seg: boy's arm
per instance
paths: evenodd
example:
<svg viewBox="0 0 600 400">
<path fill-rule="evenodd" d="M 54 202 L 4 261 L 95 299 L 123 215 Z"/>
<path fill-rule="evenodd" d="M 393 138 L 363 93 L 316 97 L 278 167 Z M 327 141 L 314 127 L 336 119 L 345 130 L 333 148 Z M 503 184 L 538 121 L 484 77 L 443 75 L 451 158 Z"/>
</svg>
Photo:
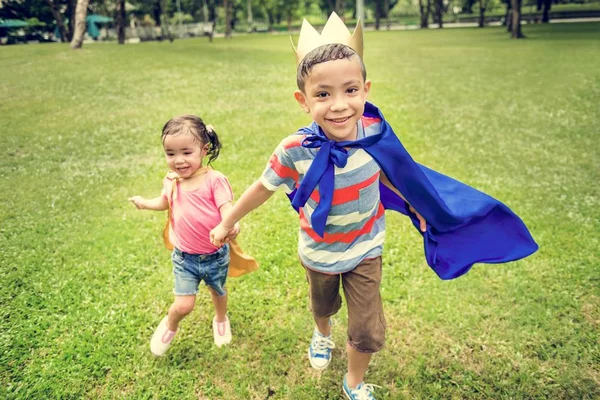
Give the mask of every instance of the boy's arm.
<svg viewBox="0 0 600 400">
<path fill-rule="evenodd" d="M 224 240 L 224 243 L 228 243 L 231 240 L 235 239 L 239 233 L 240 231 L 240 227 L 239 222 L 236 222 L 233 228 L 229 231 L 227 236 Z M 220 215 L 221 215 L 221 219 L 224 220 L 229 213 L 233 210 L 233 205 L 231 201 L 222 205 L 219 209 Z"/>
<path fill-rule="evenodd" d="M 168 203 L 166 198 L 162 195 L 152 199 L 145 199 L 140 196 L 134 196 L 127 199 L 132 202 L 138 209 L 145 209 L 157 211 L 163 211 L 168 209 Z"/>
<path fill-rule="evenodd" d="M 410 204 L 406 199 L 399 191 L 389 180 L 385 173 L 382 170 L 380 173 L 380 181 L 387 187 L 404 200 L 409 206 L 409 210 L 414 213 L 417 217 L 420 223 L 420 229 L 422 232 L 426 232 L 426 226 L 427 224 L 425 220 Z"/>
<path fill-rule="evenodd" d="M 232 208 L 230 212 L 227 212 L 221 223 L 210 232 L 210 238 L 213 245 L 220 247 L 229 233 L 243 217 L 264 203 L 272 196 L 274 192 L 268 189 L 262 184 L 260 180 L 257 180 L 244 192 Z"/>
</svg>

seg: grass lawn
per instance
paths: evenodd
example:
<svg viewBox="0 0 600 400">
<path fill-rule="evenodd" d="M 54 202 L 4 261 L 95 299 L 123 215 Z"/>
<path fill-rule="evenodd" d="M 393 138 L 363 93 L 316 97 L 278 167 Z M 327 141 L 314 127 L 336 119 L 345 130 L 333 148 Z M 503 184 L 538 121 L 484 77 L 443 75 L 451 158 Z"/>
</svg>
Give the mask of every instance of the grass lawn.
<svg viewBox="0 0 600 400">
<path fill-rule="evenodd" d="M 296 255 L 297 217 L 281 192 L 242 222 L 241 244 L 262 263 L 260 271 L 228 282 L 234 342 L 229 348 L 217 349 L 212 342 L 212 309 L 208 293 L 203 291 L 167 356 L 156 360 L 149 352 L 149 338 L 173 299 L 170 255 L 160 244 L 165 213 L 139 212 L 126 200 L 131 195 L 157 196 L 166 170 L 159 139 L 161 126 L 175 114 L 196 113 L 215 126 L 225 145 L 215 167 L 228 175 L 237 196 L 260 175 L 272 151 L 283 137 L 310 122 L 293 99 L 295 69 L 288 36 L 244 36 L 210 43 L 203 39 L 133 45 L 95 44 L 76 52 L 61 44 L 12 46 L 0 48 L 0 129 L 3 144 L 0 162 L 0 316 L 0 398 L 215 399 L 339 399 L 345 366 L 345 308 L 334 322 L 335 357 L 329 369 L 320 374 L 312 371 L 305 356 L 313 325 L 306 298 L 307 285 Z M 466 276 L 453 281 L 440 281 L 423 260 L 421 237 L 404 218 L 388 213 L 382 293 L 388 326 L 386 347 L 373 358 L 366 381 L 383 387 L 376 392 L 381 399 L 591 399 L 600 397 L 600 326 L 599 227 L 600 23 L 524 26 L 528 40 L 515 41 L 501 28 L 365 33 L 365 60 L 373 85 L 370 99 L 380 107 L 415 159 L 503 200 L 525 220 L 541 248 L 533 257 L 507 265 L 477 265 Z"/>
</svg>

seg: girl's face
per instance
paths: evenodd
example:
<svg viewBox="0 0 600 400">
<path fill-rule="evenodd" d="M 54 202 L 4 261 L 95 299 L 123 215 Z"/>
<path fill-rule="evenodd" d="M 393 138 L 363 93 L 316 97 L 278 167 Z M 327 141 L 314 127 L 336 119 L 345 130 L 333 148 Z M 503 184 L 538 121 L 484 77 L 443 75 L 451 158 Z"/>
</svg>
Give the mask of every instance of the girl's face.
<svg viewBox="0 0 600 400">
<path fill-rule="evenodd" d="M 171 170 L 179 174 L 181 178 L 190 178 L 202 165 L 203 158 L 205 157 L 208 149 L 208 144 L 202 146 L 196 141 L 192 135 L 187 133 L 176 135 L 168 135 L 164 137 L 163 144 L 165 152 L 167 164 Z"/>
</svg>

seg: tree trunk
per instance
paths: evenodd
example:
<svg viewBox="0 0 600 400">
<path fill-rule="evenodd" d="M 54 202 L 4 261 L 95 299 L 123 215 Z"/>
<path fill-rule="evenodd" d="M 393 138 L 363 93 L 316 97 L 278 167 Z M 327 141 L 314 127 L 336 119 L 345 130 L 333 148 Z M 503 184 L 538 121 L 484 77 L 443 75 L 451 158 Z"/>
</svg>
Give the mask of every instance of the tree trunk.
<svg viewBox="0 0 600 400">
<path fill-rule="evenodd" d="M 273 13 L 271 10 L 267 10 L 268 22 L 268 31 L 271 32 L 273 31 L 274 18 Z"/>
<path fill-rule="evenodd" d="M 505 25 L 507 29 L 507 33 L 512 31 L 512 9 L 511 0 L 508 0 L 506 4 L 506 9 L 504 21 L 504 25 Z"/>
<path fill-rule="evenodd" d="M 375 12 L 375 29 L 378 30 L 380 29 L 381 18 L 383 15 L 383 0 L 375 0 L 375 7 L 376 5 Z"/>
<path fill-rule="evenodd" d="M 69 20 L 68 23 L 68 41 L 70 42 L 72 39 L 74 33 L 75 21 L 75 14 L 76 10 L 77 0 L 69 0 L 67 4 L 66 15 L 67 15 Z"/>
<path fill-rule="evenodd" d="M 335 0 L 335 11 L 343 20 L 344 8 L 344 2 L 341 0 Z"/>
<path fill-rule="evenodd" d="M 550 19 L 549 18 L 549 13 L 551 9 L 552 4 L 552 0 L 544 0 L 543 15 L 542 19 L 542 23 L 549 23 Z"/>
<path fill-rule="evenodd" d="M 225 16 L 225 37 L 231 39 L 232 35 L 231 24 L 231 16 L 232 18 L 231 12 L 232 0 L 224 0 Z"/>
<path fill-rule="evenodd" d="M 58 11 L 56 6 L 52 0 L 46 0 L 50 8 L 52 14 L 54 18 L 55 19 L 61 35 L 61 42 L 67 42 L 70 38 L 62 17 L 62 16 Z"/>
<path fill-rule="evenodd" d="M 90 0 L 78 0 L 75 15 L 75 27 L 73 37 L 71 43 L 71 49 L 78 49 L 82 47 L 83 40 L 86 29 L 87 8 Z"/>
<path fill-rule="evenodd" d="M 248 32 L 252 32 L 253 30 L 253 24 L 252 5 L 252 0 L 247 0 L 247 11 L 248 19 L 247 17 L 248 27 Z"/>
<path fill-rule="evenodd" d="M 205 0 L 205 1 L 207 8 L 208 20 L 210 21 L 211 27 L 209 34 L 209 42 L 213 42 L 214 34 L 216 29 L 217 19 L 217 14 L 215 1 L 211 1 Z"/>
<path fill-rule="evenodd" d="M 521 8 L 522 0 L 511 0 L 512 4 L 512 19 L 511 23 L 512 27 L 511 34 L 511 38 L 516 39 L 520 39 L 525 37 L 522 32 L 520 23 L 521 19 Z"/>
<path fill-rule="evenodd" d="M 152 11 L 154 20 L 157 27 L 161 27 L 162 23 L 161 19 L 162 17 L 162 7 L 161 0 L 156 0 L 153 5 L 153 7 Z"/>
<path fill-rule="evenodd" d="M 125 4 L 125 0 L 118 0 L 117 23 L 118 44 L 125 44 L 125 29 L 126 19 Z"/>
<path fill-rule="evenodd" d="M 436 17 L 439 28 L 443 28 L 443 13 L 444 9 L 443 0 L 434 0 L 435 2 L 435 7 Z"/>
<path fill-rule="evenodd" d="M 483 2 L 485 0 L 479 0 L 479 20 L 478 27 L 483 28 L 485 25 L 485 14 L 486 8 Z"/>
<path fill-rule="evenodd" d="M 428 28 L 429 12 L 430 8 L 429 7 L 429 0 L 419 0 L 420 20 L 420 28 Z M 423 2 L 424 1 L 428 1 L 427 2 L 426 6 Z"/>
<path fill-rule="evenodd" d="M 389 18 L 389 10 L 390 12 L 389 0 L 384 0 L 384 4 L 383 7 L 385 14 L 384 16 L 386 20 L 386 30 L 390 30 L 391 28 L 391 26 Z"/>
</svg>

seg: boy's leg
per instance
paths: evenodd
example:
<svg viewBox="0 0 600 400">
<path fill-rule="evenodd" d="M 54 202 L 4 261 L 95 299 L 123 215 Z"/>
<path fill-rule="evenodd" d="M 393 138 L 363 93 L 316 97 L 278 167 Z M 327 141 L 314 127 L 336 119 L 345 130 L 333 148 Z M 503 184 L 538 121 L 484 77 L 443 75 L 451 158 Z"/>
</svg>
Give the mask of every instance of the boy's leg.
<svg viewBox="0 0 600 400">
<path fill-rule="evenodd" d="M 318 331 L 325 336 L 329 336 L 331 332 L 329 321 L 331 316 L 337 313 L 341 307 L 341 297 L 339 292 L 340 274 L 330 275 L 317 272 L 305 267 L 306 275 L 309 286 L 309 294 L 310 306 Z"/>
<path fill-rule="evenodd" d="M 385 319 L 379 290 L 381 281 L 382 271 L 381 256 L 364 260 L 353 270 L 342 275 L 342 282 L 348 310 L 348 340 L 347 344 L 348 356 L 348 366 L 347 383 L 350 388 L 356 388 L 363 380 L 372 355 L 383 347 L 385 340 Z"/>
<path fill-rule="evenodd" d="M 373 353 L 362 353 L 355 349 L 347 342 L 346 347 L 348 358 L 348 364 L 347 383 L 350 388 L 355 388 L 364 380 L 364 376 L 369 365 Z"/>
<path fill-rule="evenodd" d="M 330 317 L 339 311 L 341 307 L 341 297 L 339 292 L 340 274 L 329 275 L 313 271 L 305 267 L 306 275 L 309 286 L 309 296 L 311 309 L 316 326 L 308 351 L 308 356 L 312 367 L 316 369 L 321 370 L 327 367 L 331 359 L 331 350 L 335 347 L 331 337 Z"/>
</svg>

